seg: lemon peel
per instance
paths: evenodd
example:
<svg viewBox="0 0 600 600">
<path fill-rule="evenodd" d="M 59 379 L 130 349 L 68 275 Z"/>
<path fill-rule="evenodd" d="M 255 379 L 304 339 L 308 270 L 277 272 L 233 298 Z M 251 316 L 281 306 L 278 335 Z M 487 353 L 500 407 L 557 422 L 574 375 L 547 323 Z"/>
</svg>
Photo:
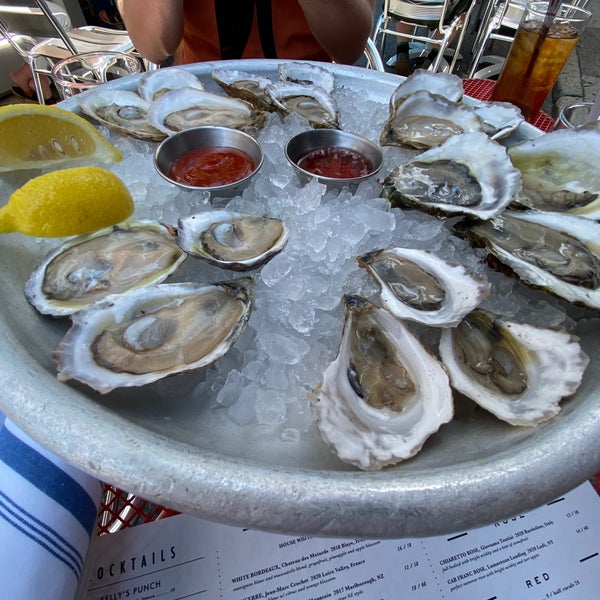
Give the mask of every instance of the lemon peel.
<svg viewBox="0 0 600 600">
<path fill-rule="evenodd" d="M 84 166 L 53 171 L 31 179 L 12 194 L 7 204 L 0 209 L 0 233 L 18 232 L 27 235 L 39 237 L 59 237 L 83 234 L 114 225 L 128 218 L 134 212 L 134 202 L 128 189 L 120 178 L 104 168 L 92 166 Z"/>
<path fill-rule="evenodd" d="M 117 162 L 122 159 L 122 155 L 94 126 L 81 116 L 56 106 L 33 104 L 15 104 L 0 107 L 0 172 L 70 166 L 92 161 L 105 164 Z"/>
</svg>

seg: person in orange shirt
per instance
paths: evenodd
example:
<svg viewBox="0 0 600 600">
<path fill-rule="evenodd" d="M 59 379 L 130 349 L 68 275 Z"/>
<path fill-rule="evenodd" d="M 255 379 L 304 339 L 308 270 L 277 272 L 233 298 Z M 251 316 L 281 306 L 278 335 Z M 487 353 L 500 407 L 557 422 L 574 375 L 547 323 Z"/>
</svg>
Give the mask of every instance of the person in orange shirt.
<svg viewBox="0 0 600 600">
<path fill-rule="evenodd" d="M 375 0 L 215 0 L 118 0 L 117 4 L 127 30 L 138 52 L 149 61 L 159 65 L 172 56 L 174 65 L 209 60 L 249 58 L 272 58 L 332 61 L 352 65 L 362 54 L 372 27 Z"/>
</svg>

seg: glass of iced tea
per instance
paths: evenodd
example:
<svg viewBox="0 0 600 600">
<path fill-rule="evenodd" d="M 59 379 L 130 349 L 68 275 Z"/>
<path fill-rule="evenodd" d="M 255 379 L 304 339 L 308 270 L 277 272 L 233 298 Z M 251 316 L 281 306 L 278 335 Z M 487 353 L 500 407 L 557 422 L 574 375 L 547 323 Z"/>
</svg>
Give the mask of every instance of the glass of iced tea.
<svg viewBox="0 0 600 600">
<path fill-rule="evenodd" d="M 491 100 L 510 102 L 519 107 L 527 121 L 534 122 L 544 101 L 549 93 L 576 44 L 591 14 L 588 10 L 565 4 L 561 5 L 554 16 L 548 13 L 549 2 L 532 2 L 526 7 L 502 71 L 492 94 Z"/>
</svg>

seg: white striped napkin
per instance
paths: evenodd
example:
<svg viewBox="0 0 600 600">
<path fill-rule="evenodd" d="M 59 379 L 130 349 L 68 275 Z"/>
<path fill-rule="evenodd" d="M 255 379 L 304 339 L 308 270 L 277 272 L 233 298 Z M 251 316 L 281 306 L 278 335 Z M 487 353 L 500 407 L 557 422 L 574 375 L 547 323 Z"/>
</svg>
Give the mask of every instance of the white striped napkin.
<svg viewBox="0 0 600 600">
<path fill-rule="evenodd" d="M 68 600 L 74 598 L 96 518 L 103 488 L 101 483 L 44 449 L 7 418 L 3 428 L 0 424 L 0 594 L 2 598 L 17 600 Z"/>
</svg>

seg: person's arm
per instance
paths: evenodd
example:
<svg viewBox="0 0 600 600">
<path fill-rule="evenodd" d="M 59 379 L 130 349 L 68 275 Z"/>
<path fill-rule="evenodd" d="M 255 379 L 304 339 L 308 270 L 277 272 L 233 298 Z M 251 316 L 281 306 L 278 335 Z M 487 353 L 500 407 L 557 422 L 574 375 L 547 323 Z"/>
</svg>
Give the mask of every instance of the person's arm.
<svg viewBox="0 0 600 600">
<path fill-rule="evenodd" d="M 319 43 L 335 62 L 349 64 L 353 64 L 362 54 L 372 28 L 374 12 L 374 0 L 298 0 L 304 12 L 309 25 L 315 37 Z"/>
<path fill-rule="evenodd" d="M 166 58 L 174 53 L 181 41 L 183 32 L 183 0 L 117 0 L 117 6 L 122 17 L 127 31 L 136 49 L 143 57 L 156 64 L 162 63 Z"/>
</svg>

